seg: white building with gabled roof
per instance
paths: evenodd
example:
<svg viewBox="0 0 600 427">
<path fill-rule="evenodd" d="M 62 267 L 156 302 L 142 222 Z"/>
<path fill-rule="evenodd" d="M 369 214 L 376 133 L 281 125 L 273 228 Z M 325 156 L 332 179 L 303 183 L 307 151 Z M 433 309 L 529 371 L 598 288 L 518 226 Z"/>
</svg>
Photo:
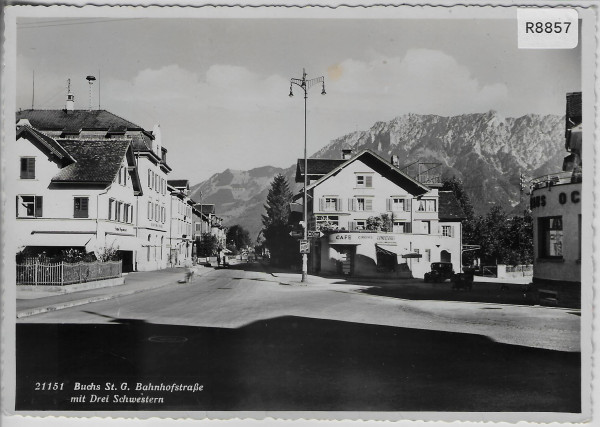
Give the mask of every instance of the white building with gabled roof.
<svg viewBox="0 0 600 427">
<path fill-rule="evenodd" d="M 119 251 L 123 260 L 123 271 L 132 271 L 134 267 L 134 254 L 138 246 L 135 228 L 136 202 L 142 191 L 132 146 L 130 140 L 82 139 L 71 138 L 67 139 L 54 138 L 34 128 L 28 120 L 22 119 L 17 124 L 16 143 L 12 152 L 19 163 L 19 175 L 9 177 L 14 184 L 9 188 L 14 191 L 15 209 L 15 231 L 17 251 L 25 251 L 32 254 L 44 252 L 48 255 L 57 254 L 64 249 L 78 249 L 99 254 L 109 247 Z"/>
<path fill-rule="evenodd" d="M 322 272 L 361 276 L 422 277 L 429 270 L 432 262 L 451 262 L 456 273 L 462 269 L 461 244 L 463 212 L 452 192 L 439 191 L 438 186 L 425 185 L 404 173 L 396 166 L 369 150 L 364 150 L 354 155 L 345 154 L 341 160 L 308 159 L 308 192 L 309 230 L 320 231 L 325 236 L 313 241 L 310 259 L 312 273 Z M 304 160 L 300 159 L 297 165 L 296 182 L 303 182 L 304 170 Z"/>
</svg>

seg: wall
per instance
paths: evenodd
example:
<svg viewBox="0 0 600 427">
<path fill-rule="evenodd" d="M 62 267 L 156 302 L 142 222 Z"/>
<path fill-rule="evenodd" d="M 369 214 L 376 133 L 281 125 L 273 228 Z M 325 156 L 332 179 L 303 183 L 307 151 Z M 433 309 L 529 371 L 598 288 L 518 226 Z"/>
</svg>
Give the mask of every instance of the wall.
<svg viewBox="0 0 600 427">
<path fill-rule="evenodd" d="M 96 252 L 111 244 L 123 250 L 135 250 L 137 246 L 133 224 L 133 219 L 129 224 L 108 220 L 108 201 L 110 197 L 132 206 L 132 214 L 135 219 L 135 199 L 130 175 L 125 173 L 126 179 L 122 184 L 114 183 L 106 189 L 101 185 L 51 185 L 51 180 L 60 170 L 59 166 L 48 159 L 46 155 L 28 140 L 21 137 L 16 143 L 17 160 L 21 157 L 35 157 L 35 179 L 21 179 L 18 170 L 16 180 L 16 194 L 21 195 L 34 195 L 43 197 L 42 218 L 27 218 L 17 217 L 15 222 L 18 251 L 26 246 L 84 246 L 88 252 Z M 88 197 L 88 218 L 74 218 L 74 197 Z M 16 216 L 16 208 L 10 213 Z M 126 166 L 125 157 L 122 166 Z M 109 237 L 105 240 L 106 232 Z"/>
<path fill-rule="evenodd" d="M 377 269 L 376 244 L 397 255 L 397 264 L 407 264 L 402 268 L 398 268 L 395 276 L 401 277 L 406 275 L 401 274 L 399 270 L 406 269 L 414 278 L 422 278 L 426 272 L 430 271 L 431 262 L 440 262 L 442 250 L 450 253 L 453 266 L 455 272 L 461 272 L 461 254 L 460 239 L 456 237 L 461 234 L 460 223 L 452 223 L 455 229 L 455 237 L 444 237 L 439 235 L 420 235 L 389 233 L 334 233 L 320 239 L 321 245 L 321 271 L 328 273 L 337 273 L 337 261 L 342 259 L 342 251 L 349 248 L 353 248 L 355 266 L 354 267 L 354 276 L 366 276 L 383 275 Z M 402 258 L 402 254 L 415 253 L 417 249 L 422 258 Z M 427 249 L 430 255 L 428 260 Z"/>
<path fill-rule="evenodd" d="M 548 280 L 570 282 L 581 282 L 581 244 L 580 227 L 581 205 L 581 182 L 571 184 L 563 184 L 537 189 L 532 192 L 532 209 L 534 236 L 534 267 L 533 274 L 534 280 Z M 562 251 L 563 255 L 561 259 L 546 259 L 538 257 L 540 253 L 539 242 L 538 217 L 562 216 L 563 238 Z"/>
</svg>

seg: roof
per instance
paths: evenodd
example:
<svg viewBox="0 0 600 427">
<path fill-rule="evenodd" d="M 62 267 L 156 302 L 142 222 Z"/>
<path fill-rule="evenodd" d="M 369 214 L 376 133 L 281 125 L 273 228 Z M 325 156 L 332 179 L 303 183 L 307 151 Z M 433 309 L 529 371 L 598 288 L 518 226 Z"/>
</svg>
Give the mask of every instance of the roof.
<svg viewBox="0 0 600 427">
<path fill-rule="evenodd" d="M 439 220 L 449 222 L 456 221 L 460 221 L 466 219 L 466 216 L 454 194 L 452 191 L 439 191 Z"/>
<path fill-rule="evenodd" d="M 309 176 L 323 176 L 348 160 L 336 159 L 307 159 L 308 170 L 309 172 Z M 297 164 L 295 180 L 297 182 L 302 182 L 304 173 L 304 159 L 298 159 Z"/>
<path fill-rule="evenodd" d="M 79 182 L 105 184 L 109 184 L 113 182 L 118 172 L 124 158 L 130 145 L 129 141 L 121 140 L 60 140 L 60 144 L 75 158 L 76 162 L 69 165 L 63 168 L 52 178 L 52 182 Z"/>
<path fill-rule="evenodd" d="M 17 121 L 24 118 L 29 120 L 32 126 L 38 129 L 47 130 L 61 130 L 67 133 L 77 133 L 83 129 L 89 130 L 94 129 L 105 130 L 109 133 L 123 133 L 127 130 L 143 130 L 142 127 L 105 110 L 75 110 L 69 111 L 61 109 L 55 110 L 35 110 L 21 110 L 16 113 Z"/>
<path fill-rule="evenodd" d="M 183 179 L 181 180 L 169 180 L 167 181 L 168 185 L 170 185 L 176 188 L 189 188 L 189 180 L 185 180 Z"/>
<path fill-rule="evenodd" d="M 29 126 L 24 125 L 22 126 L 18 126 L 16 136 L 17 140 L 22 137 L 30 140 L 36 141 L 39 143 L 59 159 L 68 162 L 74 162 L 75 160 L 55 139 Z"/>
<path fill-rule="evenodd" d="M 421 195 L 430 191 L 430 188 L 412 178 L 371 150 L 365 149 L 358 153 L 348 160 L 344 160 L 317 181 L 309 185 L 307 189 L 310 190 L 323 182 L 330 177 L 334 175 L 347 166 L 359 159 L 365 164 L 382 175 L 382 176 L 415 196 Z"/>
</svg>

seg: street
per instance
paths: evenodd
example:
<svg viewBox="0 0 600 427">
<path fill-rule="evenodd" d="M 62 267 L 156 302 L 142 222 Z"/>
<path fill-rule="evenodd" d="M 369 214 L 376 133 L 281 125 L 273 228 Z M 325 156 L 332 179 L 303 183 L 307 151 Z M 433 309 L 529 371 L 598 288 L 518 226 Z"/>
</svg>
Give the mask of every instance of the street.
<svg viewBox="0 0 600 427">
<path fill-rule="evenodd" d="M 580 359 L 579 338 L 580 318 L 576 311 L 547 307 L 385 296 L 374 294 L 369 282 L 352 283 L 339 279 L 322 279 L 303 286 L 282 280 L 284 273 L 265 272 L 256 264 L 215 270 L 189 284 L 177 284 L 124 297 L 19 319 L 17 323 L 17 409 L 82 409 L 80 404 L 51 395 L 31 391 L 35 381 L 92 382 L 178 381 L 204 384 L 203 393 L 172 395 L 158 407 L 167 410 L 283 410 L 442 411 L 530 411 L 579 412 L 580 408 Z M 157 409 L 155 404 L 117 404 L 118 409 Z M 107 409 L 105 404 L 88 403 L 84 409 Z M 409 288 L 423 283 L 417 280 L 397 285 Z"/>
</svg>

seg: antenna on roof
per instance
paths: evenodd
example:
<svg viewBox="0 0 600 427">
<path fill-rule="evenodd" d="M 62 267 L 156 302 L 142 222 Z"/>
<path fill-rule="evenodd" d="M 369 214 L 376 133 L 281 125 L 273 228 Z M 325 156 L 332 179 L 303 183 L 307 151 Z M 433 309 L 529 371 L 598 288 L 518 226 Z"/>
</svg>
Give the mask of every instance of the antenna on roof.
<svg viewBox="0 0 600 427">
<path fill-rule="evenodd" d="M 71 83 L 70 78 L 67 81 L 67 98 L 66 105 L 65 107 L 66 111 L 73 111 L 74 109 L 74 96 L 71 92 L 70 85 Z"/>
<path fill-rule="evenodd" d="M 101 107 L 101 92 L 100 79 L 101 81 L 100 68 L 98 71 L 98 88 L 99 92 L 98 99 L 98 108 L 100 111 Z"/>
<path fill-rule="evenodd" d="M 32 110 L 34 109 L 34 105 L 35 89 L 35 70 L 33 70 L 32 85 L 32 104 L 31 108 Z"/>
<path fill-rule="evenodd" d="M 93 81 L 97 80 L 96 79 L 94 76 L 88 75 L 86 78 L 89 84 L 89 111 L 93 110 L 92 109 L 92 89 Z"/>
</svg>

